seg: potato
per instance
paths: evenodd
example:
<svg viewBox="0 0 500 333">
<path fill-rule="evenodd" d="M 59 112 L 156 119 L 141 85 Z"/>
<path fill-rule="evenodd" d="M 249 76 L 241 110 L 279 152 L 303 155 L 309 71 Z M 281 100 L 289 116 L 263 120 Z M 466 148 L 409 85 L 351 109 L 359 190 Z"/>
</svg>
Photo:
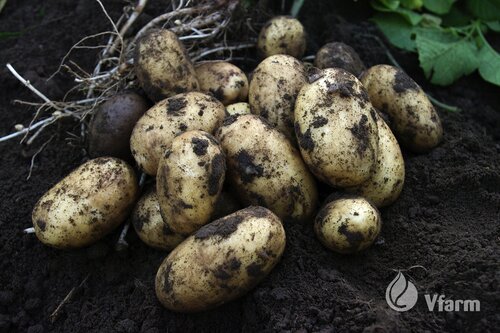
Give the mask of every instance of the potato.
<svg viewBox="0 0 500 333">
<path fill-rule="evenodd" d="M 333 42 L 324 45 L 317 53 L 315 59 L 315 66 L 321 69 L 330 68 L 341 68 L 358 77 L 365 69 L 364 65 L 356 51 L 350 46 L 340 42 Z"/>
<path fill-rule="evenodd" d="M 357 252 L 365 249 L 373 243 L 379 234 L 381 229 L 381 219 L 377 208 L 364 198 L 360 197 L 349 197 L 336 200 L 329 203 L 321 209 L 316 218 L 314 224 L 315 233 L 322 244 L 333 251 L 344 254 Z"/>
<path fill-rule="evenodd" d="M 211 134 L 201 131 L 188 131 L 178 136 L 172 141 L 172 145 L 165 153 L 160 162 L 157 175 L 157 191 L 161 214 L 172 231 L 184 235 L 188 235 L 199 229 L 203 225 L 209 222 L 214 211 L 225 179 L 226 166 L 225 157 L 219 144 Z"/>
<path fill-rule="evenodd" d="M 212 95 L 225 105 L 228 105 L 233 103 L 246 101 L 248 94 L 248 80 L 244 72 L 236 66 L 230 63 L 223 61 L 205 61 L 196 64 L 195 69 L 200 88 L 201 91 Z"/>
<path fill-rule="evenodd" d="M 264 279 L 279 261 L 284 250 L 286 241 L 284 229 L 279 219 L 270 211 L 262 207 L 253 206 L 242 210 L 204 226 L 178 246 L 162 263 L 156 275 L 156 294 L 162 305 L 173 311 L 180 312 L 192 312 L 208 310 L 242 296 Z"/>
<path fill-rule="evenodd" d="M 148 110 L 150 106 L 147 100 L 136 93 L 130 92 L 116 95 L 112 97 L 100 106 L 90 122 L 88 139 L 89 153 L 91 157 L 109 156 L 117 157 L 128 161 L 132 159 L 129 142 L 132 131 L 136 123 L 144 113 Z"/>
<path fill-rule="evenodd" d="M 392 127 L 398 139 L 403 146 L 415 152 L 419 153 L 426 152 L 438 145 L 442 141 L 443 131 L 440 119 L 436 111 L 431 103 L 425 93 L 416 82 L 411 79 L 405 72 L 395 67 L 387 65 L 377 65 L 370 68 L 362 74 L 360 79 L 367 90 L 372 104 L 378 109 L 390 115 Z"/>
<path fill-rule="evenodd" d="M 320 71 L 313 82 L 303 86 L 297 98 L 295 106 L 295 130 L 303 158 L 310 169 L 320 180 L 334 187 L 347 187 L 361 184 L 367 180 L 375 166 L 377 159 L 377 127 L 374 110 L 362 85 L 353 75 L 339 68 L 333 68 Z"/>
<path fill-rule="evenodd" d="M 181 93 L 198 90 L 199 86 L 194 68 L 184 47 L 173 32 L 164 29 L 152 31 L 140 39 L 137 44 L 134 62 L 136 75 L 142 88 L 153 101 L 158 101 L 171 96 Z"/>
<path fill-rule="evenodd" d="M 186 238 L 173 232 L 164 221 L 161 215 L 158 199 L 154 186 L 144 193 L 141 198 L 137 203 L 132 214 L 132 224 L 137 234 L 142 241 L 149 246 L 157 249 L 171 251 Z"/>
<path fill-rule="evenodd" d="M 251 114 L 249 113 L 251 113 L 249 104 L 245 102 L 241 102 L 232 104 L 226 106 L 226 111 L 228 115 Z"/>
<path fill-rule="evenodd" d="M 402 190 L 404 182 L 405 172 L 404 160 L 398 143 L 389 127 L 378 113 L 376 113 L 378 132 L 378 153 L 376 166 L 369 179 L 362 184 L 351 188 L 345 189 L 349 192 L 358 194 L 368 199 L 378 207 L 384 207 L 393 203 L 399 196 Z"/>
<path fill-rule="evenodd" d="M 42 243 L 57 248 L 64 249 L 84 247 L 93 243 L 102 238 L 123 222 L 133 207 L 138 191 L 138 185 L 133 169 L 125 162 L 116 158 L 102 157 L 88 161 L 72 172 L 43 195 L 33 209 L 32 219 L 36 235 Z"/>
<path fill-rule="evenodd" d="M 272 125 L 284 133 L 294 144 L 296 141 L 294 130 L 294 106 L 296 98 L 303 85 L 307 83 L 306 71 L 303 64 L 293 57 L 286 55 L 275 55 L 267 58 L 259 64 L 255 70 L 250 84 L 249 97 L 249 102 L 252 112 L 264 118 Z"/>
<path fill-rule="evenodd" d="M 131 136 L 130 143 L 132 154 L 140 168 L 149 175 L 156 175 L 160 158 L 169 146 L 176 135 L 189 130 L 203 130 L 212 134 L 219 127 L 225 116 L 225 110 L 223 105 L 213 97 L 199 92 L 190 92 L 188 93 L 180 94 L 161 101 L 147 111 L 136 124 Z"/>
<path fill-rule="evenodd" d="M 306 47 L 306 34 L 303 25 L 297 19 L 286 16 L 277 16 L 268 21 L 261 30 L 258 37 L 257 48 L 260 55 L 264 58 L 278 54 L 287 54 L 299 59 L 303 57 Z"/>
<path fill-rule="evenodd" d="M 317 204 L 317 191 L 315 181 L 307 169 L 298 152 L 282 133 L 272 127 L 263 119 L 255 115 L 241 115 L 226 118 L 223 125 L 216 134 L 226 155 L 226 159 L 228 168 L 227 177 L 230 183 L 244 205 L 259 205 L 269 208 L 282 219 L 289 220 L 305 220 L 313 214 Z"/>
</svg>

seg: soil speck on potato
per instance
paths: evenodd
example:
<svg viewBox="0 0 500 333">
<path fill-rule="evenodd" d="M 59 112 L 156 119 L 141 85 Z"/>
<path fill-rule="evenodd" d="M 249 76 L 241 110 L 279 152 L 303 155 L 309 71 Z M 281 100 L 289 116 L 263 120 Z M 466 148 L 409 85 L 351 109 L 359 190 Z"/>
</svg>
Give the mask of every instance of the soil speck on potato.
<svg viewBox="0 0 500 333">
<path fill-rule="evenodd" d="M 257 177 L 262 177 L 264 170 L 262 166 L 254 164 L 254 157 L 249 154 L 246 150 L 241 150 L 235 157 L 239 174 L 241 179 L 244 183 L 249 183 L 253 181 Z"/>
<path fill-rule="evenodd" d="M 183 97 L 179 97 L 175 98 L 171 98 L 168 100 L 167 109 L 167 114 L 175 116 L 180 116 L 184 114 L 183 108 L 187 106 L 187 100 Z"/>
<path fill-rule="evenodd" d="M 228 237 L 237 230 L 239 224 L 245 219 L 245 215 L 240 213 L 236 213 L 215 221 L 200 228 L 194 235 L 195 239 L 202 240 L 218 236 L 224 239 Z"/>
<path fill-rule="evenodd" d="M 193 151 L 196 155 L 201 156 L 205 155 L 207 153 L 207 149 L 210 141 L 202 139 L 194 137 L 195 138 L 192 138 L 191 142 L 193 145 Z"/>
<path fill-rule="evenodd" d="M 211 171 L 209 176 L 208 185 L 208 192 L 210 196 L 216 195 L 219 191 L 220 185 L 220 181 L 225 173 L 226 169 L 225 158 L 223 154 L 217 154 L 212 160 L 211 167 Z"/>
<path fill-rule="evenodd" d="M 419 87 L 413 79 L 408 76 L 405 72 L 399 69 L 398 69 L 395 75 L 394 81 L 393 88 L 397 93 L 403 93 L 408 90 L 417 90 L 420 88 Z"/>
</svg>

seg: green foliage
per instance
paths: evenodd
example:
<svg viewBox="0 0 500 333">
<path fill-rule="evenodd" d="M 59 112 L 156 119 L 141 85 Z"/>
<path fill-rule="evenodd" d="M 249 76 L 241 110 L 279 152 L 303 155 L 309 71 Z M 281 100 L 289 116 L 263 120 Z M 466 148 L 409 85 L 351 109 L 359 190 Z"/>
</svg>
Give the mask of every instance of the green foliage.
<svg viewBox="0 0 500 333">
<path fill-rule="evenodd" d="M 5 6 L 7 2 L 7 0 L 0 0 L 0 12 L 2 11 Z"/>
<path fill-rule="evenodd" d="M 378 11 L 373 20 L 392 44 L 399 48 L 412 52 L 418 53 L 420 65 L 426 76 L 432 83 L 440 85 L 449 85 L 462 76 L 467 75 L 477 70 L 483 79 L 496 85 L 500 85 L 500 54 L 492 48 L 484 36 L 486 32 L 500 32 L 500 0 L 371 0 L 372 7 Z"/>
</svg>

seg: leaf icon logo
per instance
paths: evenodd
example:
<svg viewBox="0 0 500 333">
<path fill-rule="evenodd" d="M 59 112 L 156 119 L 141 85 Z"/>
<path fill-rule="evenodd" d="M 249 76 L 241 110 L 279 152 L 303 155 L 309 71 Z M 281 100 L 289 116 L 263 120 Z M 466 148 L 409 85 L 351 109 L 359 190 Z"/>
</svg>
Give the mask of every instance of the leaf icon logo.
<svg viewBox="0 0 500 333">
<path fill-rule="evenodd" d="M 418 297 L 418 293 L 416 288 L 414 284 L 406 279 L 406 278 L 399 270 L 397 275 L 391 282 L 388 286 L 386 290 L 386 301 L 391 308 L 396 311 L 401 312 L 407 311 L 414 307 L 417 301 Z"/>
</svg>

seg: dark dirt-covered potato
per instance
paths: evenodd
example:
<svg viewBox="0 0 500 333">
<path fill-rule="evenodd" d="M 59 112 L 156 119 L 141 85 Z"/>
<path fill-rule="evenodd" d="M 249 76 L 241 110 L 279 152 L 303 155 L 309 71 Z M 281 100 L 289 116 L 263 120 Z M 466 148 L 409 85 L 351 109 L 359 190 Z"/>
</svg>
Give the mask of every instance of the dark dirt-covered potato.
<svg viewBox="0 0 500 333">
<path fill-rule="evenodd" d="M 201 91 L 212 95 L 225 105 L 228 105 L 233 103 L 246 101 L 248 94 L 248 80 L 245 73 L 235 65 L 224 61 L 206 61 L 195 64 L 195 69 L 200 88 Z"/>
<path fill-rule="evenodd" d="M 135 126 L 131 136 L 130 143 L 132 155 L 139 166 L 143 171 L 150 175 L 156 175 L 158 167 L 158 162 L 165 151 L 170 145 L 175 136 L 182 132 L 190 130 L 201 130 L 212 133 L 219 127 L 225 116 L 225 109 L 223 105 L 213 97 L 199 92 L 190 92 L 171 97 L 159 102 L 144 114 Z"/>
<path fill-rule="evenodd" d="M 160 162 L 157 175 L 157 192 L 161 213 L 165 221 L 174 232 L 184 235 L 189 235 L 208 222 L 213 214 L 224 183 L 226 167 L 225 157 L 219 144 L 211 134 L 201 131 L 188 131 L 174 138 L 171 147 L 167 149 Z"/>
<path fill-rule="evenodd" d="M 260 54 L 263 58 L 278 54 L 285 54 L 290 55 L 300 60 L 304 54 L 306 47 L 306 34 L 303 25 L 297 19 L 287 16 L 277 16 L 268 21 L 260 31 L 257 44 L 257 48 Z"/>
<path fill-rule="evenodd" d="M 249 103 L 244 102 L 241 102 L 232 104 L 226 106 L 226 110 L 227 114 L 231 116 L 231 115 L 250 114 L 251 112 L 250 106 Z"/>
<path fill-rule="evenodd" d="M 405 169 L 404 160 L 398 143 L 389 127 L 378 113 L 376 113 L 378 132 L 378 153 L 376 165 L 369 179 L 360 185 L 352 188 L 346 188 L 346 191 L 359 194 L 369 200 L 378 207 L 383 207 L 392 204 L 399 196 L 403 187 L 405 176 Z"/>
<path fill-rule="evenodd" d="M 379 110 L 388 114 L 391 120 L 391 125 L 398 139 L 403 146 L 415 152 L 419 153 L 428 151 L 438 145 L 442 141 L 443 131 L 440 119 L 435 109 L 420 86 L 403 71 L 393 66 L 387 65 L 377 65 L 370 68 L 363 73 L 360 79 L 367 91 L 373 105 Z"/>
<path fill-rule="evenodd" d="M 89 126 L 88 143 L 89 153 L 91 157 L 109 156 L 117 157 L 126 160 L 132 160 L 129 141 L 133 129 L 136 123 L 144 113 L 148 110 L 150 106 L 147 100 L 136 93 L 131 92 L 117 95 L 112 97 L 100 106 L 91 121 Z"/>
<path fill-rule="evenodd" d="M 216 307 L 242 296 L 264 279 L 279 261 L 285 248 L 286 239 L 284 230 L 279 218 L 266 208 L 253 206 L 242 210 L 204 226 L 173 250 L 160 266 L 156 276 L 156 294 L 162 305 L 173 311 L 180 312 L 194 312 L 208 310 Z"/>
<path fill-rule="evenodd" d="M 317 191 L 315 181 L 302 160 L 299 153 L 281 132 L 272 127 L 263 119 L 255 115 L 241 115 L 226 118 L 223 125 L 216 134 L 226 155 L 226 159 L 228 168 L 227 177 L 233 189 L 237 192 L 243 205 L 260 205 L 270 209 L 283 220 L 305 220 L 313 214 L 317 204 Z"/>
<path fill-rule="evenodd" d="M 365 70 L 365 66 L 356 51 L 350 46 L 340 42 L 333 42 L 327 44 L 320 48 L 315 57 L 315 66 L 321 69 L 330 68 L 341 68 L 351 73 L 357 77 Z"/>
<path fill-rule="evenodd" d="M 284 133 L 288 139 L 295 143 L 296 141 L 294 130 L 294 106 L 296 98 L 301 88 L 307 81 L 306 74 L 303 63 L 288 55 L 275 55 L 267 58 L 260 63 L 254 72 L 250 83 L 249 96 L 249 102 L 252 113 L 259 115 L 264 118 L 272 125 Z"/>
<path fill-rule="evenodd" d="M 152 31 L 140 39 L 136 48 L 136 52 L 134 62 L 136 75 L 143 89 L 153 101 L 158 101 L 171 96 L 181 93 L 198 90 L 199 86 L 194 68 L 184 47 L 173 32 L 165 29 Z"/>
<path fill-rule="evenodd" d="M 297 98 L 295 106 L 295 129 L 301 153 L 310 170 L 322 181 L 334 187 L 345 187 L 359 185 L 368 179 L 376 164 L 378 140 L 375 112 L 361 83 L 351 74 L 344 70 L 337 68 L 321 70 L 311 83 L 304 85 Z"/>
<path fill-rule="evenodd" d="M 379 234 L 381 229 L 381 218 L 377 208 L 364 198 L 360 197 L 346 197 L 331 202 L 321 209 L 315 220 L 314 226 L 315 232 L 320 242 L 328 248 L 336 252 L 345 254 L 357 252 L 365 249 L 373 243 Z"/>
<path fill-rule="evenodd" d="M 124 221 L 133 207 L 138 191 L 138 185 L 134 171 L 128 164 L 118 158 L 102 157 L 88 161 L 76 169 L 44 194 L 35 206 L 32 215 L 32 219 L 36 235 L 42 243 L 54 247 L 63 249 L 84 247 L 93 243 L 102 238 Z"/>
<path fill-rule="evenodd" d="M 186 238 L 173 232 L 164 221 L 161 215 L 159 204 L 155 188 L 153 187 L 144 193 L 136 205 L 132 214 L 132 223 L 135 230 L 140 239 L 147 245 L 157 249 L 171 251 Z"/>
</svg>

